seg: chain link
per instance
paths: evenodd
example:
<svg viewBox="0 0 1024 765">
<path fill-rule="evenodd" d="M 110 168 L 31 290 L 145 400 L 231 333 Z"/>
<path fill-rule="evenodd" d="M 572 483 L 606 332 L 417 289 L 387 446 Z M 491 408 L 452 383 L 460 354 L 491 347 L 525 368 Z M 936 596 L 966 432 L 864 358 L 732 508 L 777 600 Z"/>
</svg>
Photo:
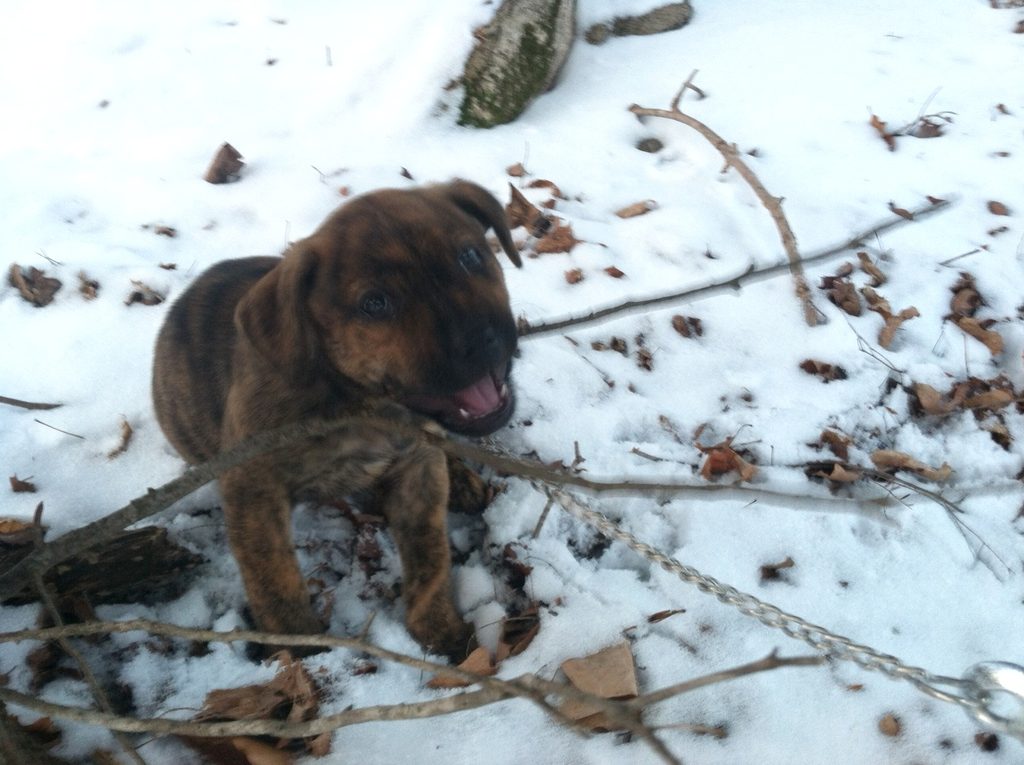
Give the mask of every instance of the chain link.
<svg viewBox="0 0 1024 765">
<path fill-rule="evenodd" d="M 547 488 L 548 494 L 567 512 L 595 528 L 607 537 L 622 543 L 648 560 L 723 603 L 737 608 L 740 612 L 807 644 L 826 655 L 855 663 L 865 669 L 883 673 L 895 679 L 908 681 L 933 698 L 958 705 L 978 722 L 1024 740 L 1024 714 L 1004 718 L 993 711 L 993 691 L 1013 696 L 1020 708 L 1019 712 L 1024 713 L 1024 697 L 1019 690 L 1019 678 L 1024 676 L 1024 667 L 996 662 L 979 668 L 999 667 L 1003 673 L 981 672 L 973 667 L 964 679 L 933 674 L 922 668 L 906 664 L 896 657 L 838 635 L 701 573 L 641 541 L 602 514 L 589 508 L 561 489 Z M 1012 676 L 1013 683 L 999 680 Z"/>
</svg>

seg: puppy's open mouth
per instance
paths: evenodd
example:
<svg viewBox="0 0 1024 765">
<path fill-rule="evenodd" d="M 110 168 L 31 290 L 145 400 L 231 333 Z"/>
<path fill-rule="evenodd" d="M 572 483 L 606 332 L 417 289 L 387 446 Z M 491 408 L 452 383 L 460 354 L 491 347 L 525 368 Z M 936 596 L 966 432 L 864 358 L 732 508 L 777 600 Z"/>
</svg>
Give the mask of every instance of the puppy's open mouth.
<svg viewBox="0 0 1024 765">
<path fill-rule="evenodd" d="M 405 401 L 412 409 L 432 417 L 449 430 L 466 435 L 484 435 L 495 431 L 507 422 L 513 410 L 514 398 L 507 378 L 508 370 L 504 364 L 500 369 L 492 370 L 470 385 L 448 396 L 416 395 L 407 397 Z"/>
</svg>

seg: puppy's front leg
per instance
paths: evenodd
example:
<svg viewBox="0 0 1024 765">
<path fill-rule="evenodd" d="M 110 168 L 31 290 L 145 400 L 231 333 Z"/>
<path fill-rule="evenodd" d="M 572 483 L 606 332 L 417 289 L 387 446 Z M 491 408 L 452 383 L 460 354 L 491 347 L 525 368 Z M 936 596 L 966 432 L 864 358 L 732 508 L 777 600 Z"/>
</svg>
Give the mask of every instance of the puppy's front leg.
<svg viewBox="0 0 1024 765">
<path fill-rule="evenodd" d="M 274 479 L 271 467 L 261 461 L 254 461 L 223 474 L 220 485 L 229 540 L 235 558 L 239 566 L 253 618 L 262 631 L 292 634 L 319 634 L 325 628 L 313 611 L 307 586 L 302 575 L 294 549 L 291 528 L 291 503 L 286 486 Z"/>
<path fill-rule="evenodd" d="M 382 499 L 383 509 L 400 554 L 407 629 L 426 650 L 448 656 L 453 662 L 460 662 L 475 646 L 473 627 L 463 621 L 456 608 L 452 597 L 451 566 L 446 520 L 449 485 L 445 455 L 434 447 L 423 444 L 414 447 L 397 461 L 385 479 Z"/>
</svg>

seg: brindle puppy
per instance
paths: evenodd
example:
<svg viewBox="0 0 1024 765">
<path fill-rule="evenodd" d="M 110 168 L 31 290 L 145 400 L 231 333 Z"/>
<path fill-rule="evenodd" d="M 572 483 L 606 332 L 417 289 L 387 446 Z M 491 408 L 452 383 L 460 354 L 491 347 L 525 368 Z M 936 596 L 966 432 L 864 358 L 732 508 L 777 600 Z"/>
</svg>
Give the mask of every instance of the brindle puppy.
<svg viewBox="0 0 1024 765">
<path fill-rule="evenodd" d="M 352 200 L 333 213 L 311 236 L 292 245 L 283 257 L 253 257 L 219 262 L 200 276 L 171 308 L 157 341 L 153 374 L 153 396 L 157 417 L 168 439 L 189 462 L 200 462 L 256 433 L 285 424 L 362 412 L 370 404 L 394 402 L 433 418 L 453 432 L 484 435 L 504 425 L 512 414 L 513 398 L 508 379 L 517 336 L 502 272 L 483 235 L 491 227 L 514 265 L 521 265 L 500 204 L 481 187 L 462 180 L 410 191 L 382 190 Z M 222 475 L 220 486 L 229 539 L 241 571 L 252 614 L 261 630 L 282 633 L 316 633 L 324 628 L 315 614 L 294 552 L 290 524 L 291 505 L 301 498 L 338 496 L 367 489 L 377 492 L 401 557 L 407 629 L 426 649 L 458 659 L 472 646 L 473 630 L 458 614 L 452 600 L 446 518 L 449 484 L 445 455 L 436 447 L 383 426 L 363 426 L 249 462 Z"/>
</svg>

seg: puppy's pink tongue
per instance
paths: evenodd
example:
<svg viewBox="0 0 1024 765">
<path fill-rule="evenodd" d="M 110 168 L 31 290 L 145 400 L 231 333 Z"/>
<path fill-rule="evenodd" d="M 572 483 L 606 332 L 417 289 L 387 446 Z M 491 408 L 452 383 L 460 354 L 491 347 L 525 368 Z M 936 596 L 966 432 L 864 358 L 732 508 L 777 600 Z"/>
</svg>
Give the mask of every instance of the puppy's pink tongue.
<svg viewBox="0 0 1024 765">
<path fill-rule="evenodd" d="M 454 394 L 452 398 L 455 404 L 471 416 L 476 417 L 488 414 L 498 409 L 502 402 L 501 395 L 494 381 L 490 375 L 486 375 L 472 385 Z"/>
</svg>

